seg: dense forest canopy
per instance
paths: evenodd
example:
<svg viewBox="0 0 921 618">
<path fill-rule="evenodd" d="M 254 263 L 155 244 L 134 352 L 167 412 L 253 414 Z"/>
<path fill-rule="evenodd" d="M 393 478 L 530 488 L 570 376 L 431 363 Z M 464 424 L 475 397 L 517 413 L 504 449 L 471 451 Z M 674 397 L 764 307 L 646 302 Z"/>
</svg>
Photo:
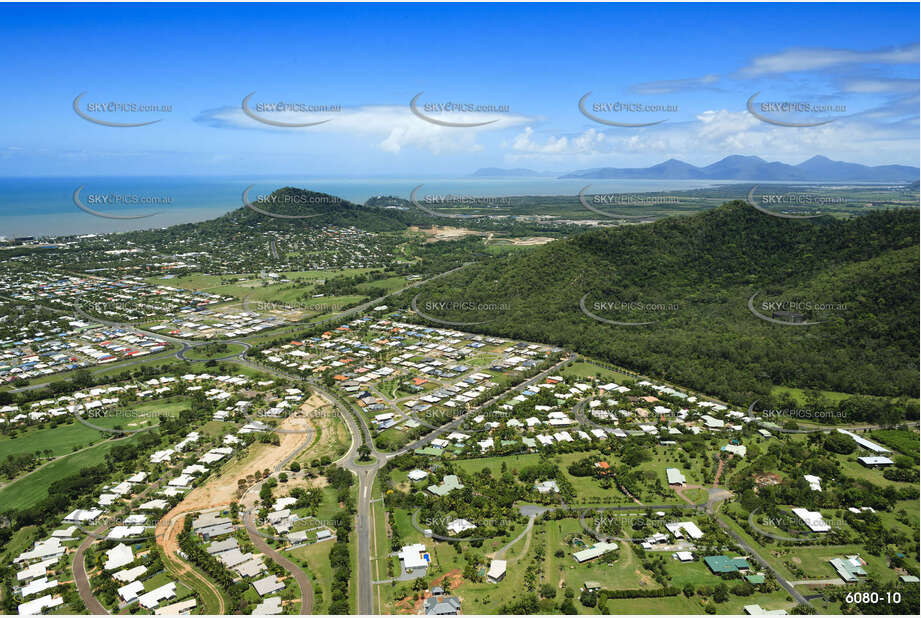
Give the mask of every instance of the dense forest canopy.
<svg viewBox="0 0 921 618">
<path fill-rule="evenodd" d="M 652 224 L 592 230 L 524 253 L 500 256 L 424 286 L 417 302 L 433 318 L 469 323 L 468 329 L 557 344 L 745 405 L 757 400 L 769 405 L 774 385 L 867 395 L 918 397 L 919 224 L 917 211 L 876 212 L 846 220 L 827 218 L 792 220 L 768 216 L 741 202 L 731 202 L 717 209 L 689 217 L 672 217 Z M 773 303 L 792 303 L 800 318 L 821 324 L 792 326 L 761 320 L 749 310 L 748 301 L 756 293 L 759 312 L 771 318 Z M 608 320 L 652 323 L 641 326 L 618 326 L 594 320 L 579 308 L 583 297 L 591 313 Z M 655 309 L 622 310 L 605 302 L 655 304 Z"/>
</svg>

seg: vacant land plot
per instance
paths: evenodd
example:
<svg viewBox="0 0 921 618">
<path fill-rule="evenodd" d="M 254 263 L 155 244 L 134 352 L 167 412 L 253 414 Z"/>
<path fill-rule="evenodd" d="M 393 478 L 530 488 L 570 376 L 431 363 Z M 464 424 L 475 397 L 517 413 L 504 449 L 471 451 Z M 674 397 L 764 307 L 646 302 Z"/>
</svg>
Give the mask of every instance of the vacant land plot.
<svg viewBox="0 0 921 618">
<path fill-rule="evenodd" d="M 604 368 L 583 361 L 579 361 L 571 364 L 562 370 L 561 374 L 564 376 L 570 376 L 582 378 L 593 378 L 597 377 L 604 382 L 613 381 L 622 384 L 626 381 L 634 382 L 635 378 L 628 375 Z"/>
</svg>

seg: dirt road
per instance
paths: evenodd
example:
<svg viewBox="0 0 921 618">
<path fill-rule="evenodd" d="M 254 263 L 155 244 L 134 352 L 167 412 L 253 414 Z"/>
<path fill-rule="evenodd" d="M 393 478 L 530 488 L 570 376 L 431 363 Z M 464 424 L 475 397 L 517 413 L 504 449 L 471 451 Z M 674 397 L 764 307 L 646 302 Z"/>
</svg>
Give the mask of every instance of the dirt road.
<svg viewBox="0 0 921 618">
<path fill-rule="evenodd" d="M 217 597 L 218 614 L 225 613 L 224 600 L 220 591 L 207 579 L 195 571 L 175 554 L 178 549 L 178 537 L 182 530 L 185 516 L 228 507 L 236 499 L 239 486 L 237 481 L 252 476 L 261 477 L 263 470 L 273 471 L 291 459 L 303 446 L 307 435 L 312 431 L 307 419 L 300 416 L 291 416 L 281 422 L 277 428 L 293 433 L 279 433 L 280 446 L 256 443 L 250 447 L 250 452 L 238 461 L 232 461 L 201 485 L 195 488 L 159 521 L 156 529 L 157 539 L 166 560 L 177 577 L 196 579 Z M 299 410 L 302 414 L 322 407 L 326 403 L 314 394 Z"/>
</svg>

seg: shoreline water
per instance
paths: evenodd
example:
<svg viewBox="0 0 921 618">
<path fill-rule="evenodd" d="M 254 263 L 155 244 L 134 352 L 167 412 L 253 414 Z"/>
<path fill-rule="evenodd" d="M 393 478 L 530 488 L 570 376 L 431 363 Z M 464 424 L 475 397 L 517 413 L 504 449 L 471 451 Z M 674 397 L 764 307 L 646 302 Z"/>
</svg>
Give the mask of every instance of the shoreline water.
<svg viewBox="0 0 921 618">
<path fill-rule="evenodd" d="M 736 180 L 606 180 L 539 178 L 481 178 L 471 177 L 449 178 L 332 178 L 288 177 L 251 179 L 202 177 L 173 177 L 13 178 L 0 178 L 0 235 L 8 238 L 28 236 L 51 237 L 78 234 L 100 234 L 161 228 L 184 223 L 195 223 L 215 218 L 241 207 L 243 190 L 252 185 L 249 196 L 251 200 L 284 186 L 292 186 L 330 194 L 359 204 L 374 196 L 391 195 L 408 199 L 413 189 L 421 184 L 420 194 L 448 194 L 484 197 L 537 196 L 575 196 L 587 185 L 591 185 L 591 192 L 644 192 L 685 191 L 747 182 Z M 81 210 L 74 204 L 74 191 L 83 186 L 79 194 L 81 203 L 91 209 L 110 214 L 131 215 L 158 214 L 140 219 L 120 220 L 97 217 Z M 131 199 L 149 202 L 140 206 Z M 773 184 L 820 184 L 786 182 Z"/>
</svg>

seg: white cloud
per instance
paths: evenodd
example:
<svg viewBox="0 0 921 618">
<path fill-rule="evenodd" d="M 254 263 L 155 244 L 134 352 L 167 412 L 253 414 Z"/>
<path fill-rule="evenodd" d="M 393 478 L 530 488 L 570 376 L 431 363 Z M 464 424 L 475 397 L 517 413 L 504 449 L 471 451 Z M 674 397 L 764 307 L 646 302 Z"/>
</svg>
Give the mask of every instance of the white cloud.
<svg viewBox="0 0 921 618">
<path fill-rule="evenodd" d="M 506 145 L 505 160 L 507 164 L 530 163 L 537 166 L 566 170 L 597 166 L 642 167 L 674 157 L 696 165 L 706 165 L 731 154 L 756 155 L 769 160 L 778 159 L 788 163 L 798 163 L 815 154 L 821 154 L 837 160 L 857 161 L 872 165 L 899 162 L 917 165 L 917 119 L 882 125 L 870 114 L 851 115 L 826 125 L 804 129 L 776 126 L 761 122 L 748 111 L 707 110 L 689 122 L 669 123 L 632 131 L 591 129 L 574 136 L 548 136 L 538 141 L 529 126 Z"/>
<path fill-rule="evenodd" d="M 779 53 L 766 55 L 755 58 L 749 65 L 740 70 L 741 76 L 748 77 L 791 72 L 824 70 L 836 67 L 859 64 L 919 64 L 919 45 L 916 43 L 907 45 L 872 51 L 859 51 L 843 49 L 811 48 L 794 48 Z"/>
<path fill-rule="evenodd" d="M 699 89 L 706 87 L 711 87 L 719 81 L 720 77 L 714 74 L 709 74 L 702 77 L 670 80 L 663 80 L 648 82 L 637 84 L 631 87 L 631 91 L 640 94 L 669 94 L 687 90 Z"/>
<path fill-rule="evenodd" d="M 446 127 L 428 122 L 412 114 L 408 106 L 379 105 L 344 108 L 339 112 L 305 114 L 293 112 L 265 113 L 259 114 L 275 121 L 293 123 L 313 122 L 330 119 L 327 123 L 309 127 L 298 128 L 276 127 L 262 123 L 248 116 L 237 106 L 204 111 L 195 121 L 218 128 L 230 128 L 279 132 L 295 132 L 305 135 L 350 135 L 378 140 L 377 146 L 381 151 L 396 154 L 409 147 L 425 149 L 434 154 L 453 152 L 477 152 L 482 148 L 476 141 L 477 135 L 495 132 L 532 122 L 534 118 L 516 114 L 502 113 L 491 114 L 483 112 L 457 113 L 450 116 L 450 122 L 474 123 L 498 120 L 494 123 L 478 127 Z"/>
<path fill-rule="evenodd" d="M 917 79 L 855 78 L 843 81 L 842 88 L 845 92 L 863 94 L 915 93 L 919 92 L 919 83 Z"/>
</svg>

